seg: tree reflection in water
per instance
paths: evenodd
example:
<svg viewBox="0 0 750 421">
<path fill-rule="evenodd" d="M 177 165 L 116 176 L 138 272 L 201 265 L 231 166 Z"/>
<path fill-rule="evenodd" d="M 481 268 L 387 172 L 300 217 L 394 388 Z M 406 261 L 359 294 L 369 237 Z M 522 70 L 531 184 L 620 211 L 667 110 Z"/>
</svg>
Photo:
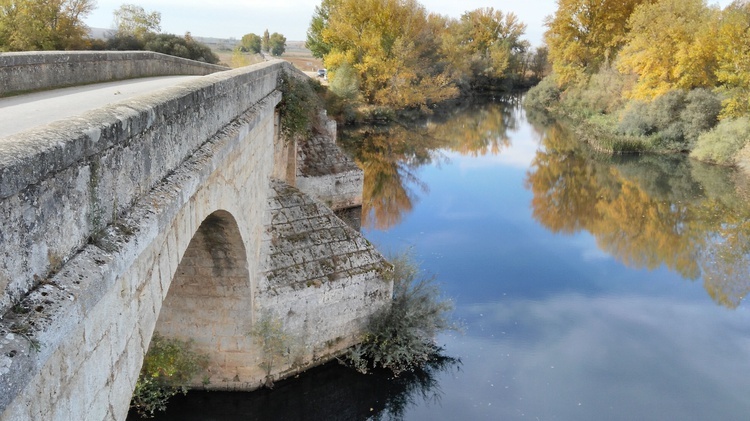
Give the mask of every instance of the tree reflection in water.
<svg viewBox="0 0 750 421">
<path fill-rule="evenodd" d="M 384 230 L 397 225 L 405 214 L 409 213 L 418 199 L 418 192 L 427 193 L 427 187 L 416 175 L 416 170 L 422 166 L 446 160 L 443 151 L 447 150 L 473 156 L 497 154 L 510 145 L 508 131 L 517 128 L 520 96 L 506 96 L 497 101 L 469 104 L 455 108 L 450 112 L 440 112 L 428 119 L 408 124 L 395 124 L 379 127 L 369 127 L 346 131 L 341 138 L 342 145 L 353 155 L 365 174 L 363 201 L 362 223 L 364 227 Z"/>
<path fill-rule="evenodd" d="M 572 234 L 584 230 L 595 236 L 599 248 L 632 268 L 654 269 L 665 266 L 689 280 L 703 279 L 705 289 L 716 302 L 729 308 L 736 308 L 750 291 L 750 206 L 747 178 L 730 169 L 708 165 L 679 156 L 613 156 L 596 153 L 571 136 L 562 126 L 547 116 L 530 112 L 527 117 L 539 139 L 540 146 L 527 176 L 526 187 L 533 192 L 532 207 L 533 217 L 553 232 Z M 508 134 L 520 126 L 520 98 L 511 96 L 498 101 L 467 105 L 414 124 L 362 129 L 347 132 L 342 138 L 344 145 L 353 155 L 365 172 L 362 221 L 364 227 L 384 230 L 396 225 L 411 211 L 420 194 L 427 194 L 427 188 L 417 177 L 417 171 L 422 165 L 444 163 L 447 151 L 474 156 L 500 153 L 512 145 Z"/>
<path fill-rule="evenodd" d="M 541 137 L 541 146 L 528 173 L 526 185 L 533 193 L 533 217 L 553 232 L 570 233 L 586 230 L 595 237 L 599 248 L 633 268 L 655 269 L 663 265 L 689 279 L 703 279 L 705 289 L 716 302 L 729 308 L 737 308 L 750 289 L 750 204 L 739 191 L 741 176 L 731 169 L 717 167 L 675 156 L 607 156 L 590 151 L 560 126 L 554 123 L 548 126 L 536 125 Z"/>
<path fill-rule="evenodd" d="M 335 362 L 309 370 L 295 378 L 277 382 L 273 390 L 264 389 L 251 394 L 232 392 L 190 392 L 185 396 L 179 395 L 170 400 L 167 412 L 158 414 L 155 420 L 220 420 L 224 421 L 243 420 L 401 420 L 409 407 L 424 403 L 439 404 L 442 394 L 438 380 L 441 375 L 460 369 L 460 360 L 442 356 L 427 365 L 424 369 L 405 373 L 394 379 L 385 371 L 364 375 Z"/>
</svg>

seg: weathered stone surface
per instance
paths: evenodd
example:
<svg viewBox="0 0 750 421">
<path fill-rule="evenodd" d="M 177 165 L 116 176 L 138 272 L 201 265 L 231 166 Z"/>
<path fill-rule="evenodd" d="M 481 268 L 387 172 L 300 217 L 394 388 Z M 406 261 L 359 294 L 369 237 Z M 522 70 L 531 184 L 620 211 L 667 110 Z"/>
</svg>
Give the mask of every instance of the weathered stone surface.
<svg viewBox="0 0 750 421">
<path fill-rule="evenodd" d="M 175 75 L 204 75 L 229 69 L 225 67 L 147 51 L 45 51 L 43 52 L 17 52 L 0 54 L 0 96 L 22 91 L 36 90 L 141 77 Z"/>
<path fill-rule="evenodd" d="M 362 193 L 364 178 L 363 172 L 350 157 L 343 153 L 335 143 L 336 133 L 335 121 L 331 121 L 325 133 L 301 140 L 297 149 L 297 169 L 295 185 L 299 189 L 323 202 L 334 210 L 349 208 L 362 205 Z"/>
<path fill-rule="evenodd" d="M 282 182 L 273 181 L 269 193 L 262 252 L 263 274 L 259 281 L 256 301 L 259 312 L 267 309 L 284 322 L 285 329 L 295 341 L 297 365 L 303 367 L 320 362 L 321 357 L 334 355 L 359 341 L 359 335 L 368 316 L 388 302 L 392 294 L 392 284 L 383 280 L 383 274 L 392 267 L 362 235 L 345 224 L 324 204 Z"/>
<path fill-rule="evenodd" d="M 366 317 L 389 300 L 392 286 L 379 278 L 388 266 L 366 240 L 337 220 L 325 206 L 280 183 L 268 184 L 272 174 L 288 174 L 292 151 L 278 136 L 278 74 L 290 65 L 274 62 L 212 75 L 181 87 L 165 90 L 56 125 L 4 139 L 0 147 L 0 325 L 0 420 L 125 420 L 129 398 L 154 331 L 195 341 L 196 350 L 210 354 L 209 388 L 250 389 L 260 386 L 266 374 L 260 367 L 259 345 L 248 333 L 262 311 L 270 311 L 285 322 L 285 328 L 294 339 L 293 354 L 273 368 L 271 375 L 278 378 L 330 357 L 355 342 Z"/>
</svg>

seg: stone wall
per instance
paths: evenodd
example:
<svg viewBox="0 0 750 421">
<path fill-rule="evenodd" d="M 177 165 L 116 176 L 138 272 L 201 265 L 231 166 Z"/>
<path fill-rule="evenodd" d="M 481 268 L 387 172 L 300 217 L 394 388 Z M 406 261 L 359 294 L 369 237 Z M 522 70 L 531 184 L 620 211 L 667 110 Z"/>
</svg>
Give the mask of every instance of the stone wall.
<svg viewBox="0 0 750 421">
<path fill-rule="evenodd" d="M 256 298 L 257 307 L 256 314 L 269 313 L 282 322 L 290 340 L 291 364 L 281 365 L 271 374 L 281 377 L 300 370 L 339 353 L 362 340 L 359 336 L 368 317 L 391 300 L 392 294 L 392 283 L 385 281 L 382 274 L 391 270 L 391 266 L 369 241 L 342 221 L 323 203 L 284 183 L 272 182 L 268 200 L 268 210 L 265 215 L 262 257 L 264 271 L 259 283 Z"/>
<path fill-rule="evenodd" d="M 49 89 L 68 86 L 142 77 L 177 75 L 205 75 L 229 69 L 225 67 L 147 51 L 108 51 L 104 52 L 90 51 L 50 51 L 46 52 L 17 52 L 0 54 L 0 96 L 27 91 Z"/>
<path fill-rule="evenodd" d="M 354 161 L 340 150 L 336 144 L 336 121 L 330 121 L 324 133 L 319 134 L 307 139 L 298 140 L 296 175 L 294 185 L 301 190 L 323 202 L 334 210 L 345 209 L 362 205 L 362 194 L 364 179 L 363 171 L 358 167 Z"/>
<path fill-rule="evenodd" d="M 277 76 L 287 64 L 277 61 L 208 76 L 59 123 L 4 139 L 0 144 L 0 212 L 3 228 L 0 238 L 0 419 L 91 419 L 102 410 L 116 413 L 115 419 L 123 419 L 140 363 L 150 340 L 161 304 L 182 256 L 198 227 L 213 212 L 224 209 L 237 218 L 248 255 L 247 274 L 258 274 L 261 225 L 268 179 L 272 171 L 275 111 L 280 95 L 276 90 Z"/>
<path fill-rule="evenodd" d="M 274 365 L 271 376 L 284 376 L 331 357 L 356 341 L 365 318 L 389 300 L 392 287 L 379 276 L 390 267 L 366 240 L 338 220 L 325 206 L 282 183 L 268 183 L 273 174 L 287 174 L 293 154 L 279 137 L 277 107 L 281 95 L 276 89 L 279 71 L 292 68 L 278 61 L 211 75 L 37 130 L 6 138 L 0 143 L 0 288 L 0 420 L 124 420 L 134 385 L 154 331 L 194 341 L 197 351 L 209 354 L 208 388 L 251 389 L 261 385 L 266 375 L 259 367 L 264 359 L 256 340 L 249 333 L 260 316 L 267 312 L 282 320 L 295 342 L 289 348 L 295 351 Z"/>
<path fill-rule="evenodd" d="M 285 62 L 275 61 L 207 76 L 121 103 L 112 105 L 71 119 L 5 138 L 0 143 L 0 211 L 4 227 L 0 235 L 0 314 L 6 312 L 12 303 L 26 294 L 43 279 L 54 273 L 75 253 L 90 241 L 96 241 L 96 233 L 111 223 L 138 198 L 146 193 L 181 164 L 203 143 L 230 122 L 275 92 L 278 74 Z"/>
</svg>

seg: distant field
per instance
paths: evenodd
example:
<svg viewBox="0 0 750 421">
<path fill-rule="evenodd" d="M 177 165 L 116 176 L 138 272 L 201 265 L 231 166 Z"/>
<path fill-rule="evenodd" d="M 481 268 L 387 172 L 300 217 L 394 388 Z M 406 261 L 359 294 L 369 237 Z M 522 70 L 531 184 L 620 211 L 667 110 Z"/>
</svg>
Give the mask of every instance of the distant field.
<svg viewBox="0 0 750 421">
<path fill-rule="evenodd" d="M 246 53 L 242 53 L 241 56 L 236 56 L 232 50 L 239 42 L 235 39 L 223 39 L 205 38 L 200 40 L 208 45 L 220 57 L 220 62 L 232 67 L 240 67 L 257 63 L 263 60 L 260 55 Z M 304 41 L 288 41 L 285 53 L 280 57 L 291 63 L 300 70 L 307 72 L 314 72 L 323 67 L 322 60 L 313 57 L 310 51 L 304 47 Z"/>
</svg>

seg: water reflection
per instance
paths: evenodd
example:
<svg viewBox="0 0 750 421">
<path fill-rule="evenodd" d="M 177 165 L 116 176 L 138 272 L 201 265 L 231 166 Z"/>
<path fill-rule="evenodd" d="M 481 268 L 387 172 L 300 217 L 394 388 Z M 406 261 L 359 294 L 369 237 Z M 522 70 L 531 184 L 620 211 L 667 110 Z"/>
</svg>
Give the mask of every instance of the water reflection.
<svg viewBox="0 0 750 421">
<path fill-rule="evenodd" d="M 536 129 L 541 133 L 541 146 L 528 173 L 526 185 L 533 193 L 533 217 L 553 232 L 572 234 L 584 230 L 595 236 L 598 247 L 630 267 L 654 269 L 664 265 L 687 279 L 703 279 L 705 289 L 716 302 L 730 308 L 736 308 L 750 290 L 750 282 L 747 275 L 750 271 L 750 205 L 738 192 L 735 182 L 740 176 L 732 170 L 706 165 L 679 157 L 650 156 L 640 157 L 618 156 L 602 156 L 589 151 L 558 124 Z"/>
<path fill-rule="evenodd" d="M 213 420 L 221 421 L 244 420 L 402 420 L 408 408 L 420 405 L 439 404 L 442 394 L 437 379 L 439 375 L 460 369 L 460 360 L 442 356 L 427 365 L 424 369 L 405 373 L 395 379 L 382 372 L 366 375 L 360 374 L 354 370 L 334 362 L 308 371 L 295 378 L 277 382 L 273 390 L 264 389 L 251 394 L 232 392 L 191 392 L 185 396 L 179 395 L 171 399 L 166 413 L 157 414 L 156 420 L 204 421 Z M 137 419 L 132 413 L 130 419 Z"/>
<path fill-rule="evenodd" d="M 363 227 L 385 230 L 400 223 L 403 216 L 411 212 L 418 199 L 418 193 L 427 193 L 427 186 L 416 176 L 416 170 L 422 166 L 440 162 L 446 159 L 440 150 L 450 150 L 467 156 L 496 155 L 510 146 L 509 130 L 517 129 L 520 96 L 508 96 L 497 100 L 480 104 L 470 103 L 447 112 L 442 112 L 429 119 L 408 125 L 397 124 L 376 128 L 369 127 L 364 129 L 349 131 L 342 138 L 342 145 L 352 153 L 365 174 L 362 220 Z"/>
<path fill-rule="evenodd" d="M 541 143 L 527 176 L 526 185 L 534 194 L 532 202 L 533 217 L 552 232 L 570 234 L 586 231 L 594 235 L 600 249 L 632 268 L 654 269 L 665 266 L 687 279 L 702 279 L 706 290 L 716 302 L 729 308 L 737 308 L 750 289 L 750 208 L 747 181 L 733 170 L 703 164 L 677 156 L 608 156 L 591 151 L 561 126 L 546 116 L 536 114 L 527 116 Z M 521 120 L 520 97 L 509 96 L 500 100 L 460 107 L 416 124 L 363 129 L 347 133 L 343 141 L 365 172 L 363 199 L 362 226 L 369 229 L 386 230 L 399 224 L 404 216 L 412 211 L 421 194 L 428 194 L 428 188 L 417 176 L 419 167 L 447 161 L 445 150 L 468 156 L 497 155 L 511 147 L 510 133 L 517 129 Z"/>
</svg>

